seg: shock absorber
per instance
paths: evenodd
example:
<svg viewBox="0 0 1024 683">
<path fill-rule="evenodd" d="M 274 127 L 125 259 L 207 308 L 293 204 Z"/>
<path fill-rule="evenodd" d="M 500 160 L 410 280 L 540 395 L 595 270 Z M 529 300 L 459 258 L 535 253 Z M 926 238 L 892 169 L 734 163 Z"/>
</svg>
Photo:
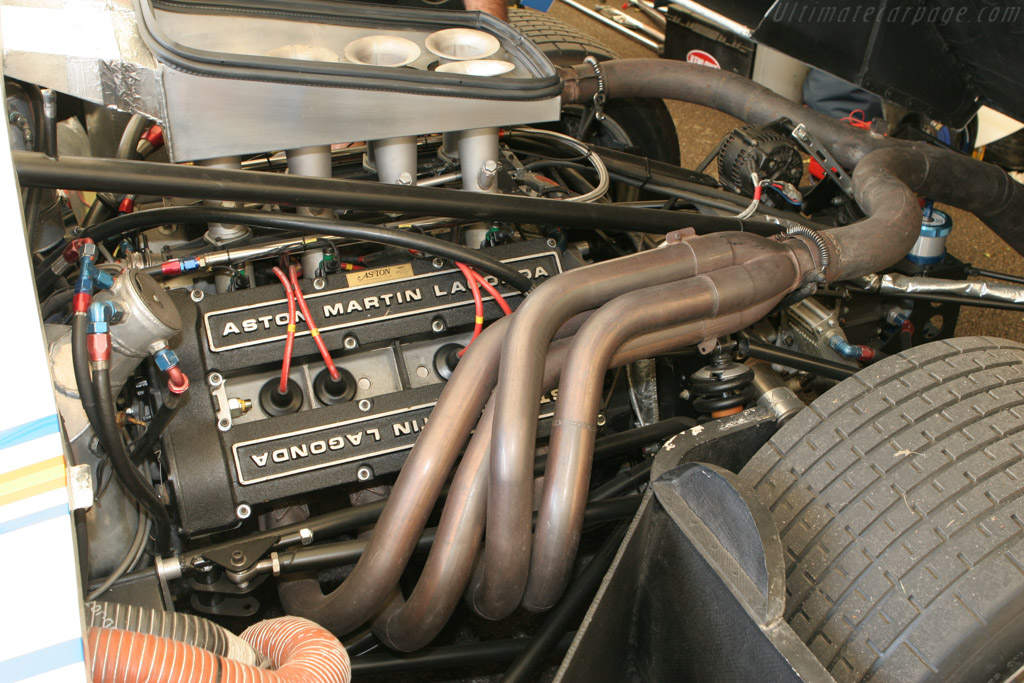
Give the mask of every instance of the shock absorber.
<svg viewBox="0 0 1024 683">
<path fill-rule="evenodd" d="M 749 366 L 735 362 L 728 354 L 717 352 L 710 364 L 694 372 L 690 378 L 690 392 L 694 396 L 693 405 L 698 412 L 709 414 L 713 418 L 725 417 L 742 411 L 744 405 L 755 399 L 756 391 L 753 385 L 754 373 Z"/>
</svg>

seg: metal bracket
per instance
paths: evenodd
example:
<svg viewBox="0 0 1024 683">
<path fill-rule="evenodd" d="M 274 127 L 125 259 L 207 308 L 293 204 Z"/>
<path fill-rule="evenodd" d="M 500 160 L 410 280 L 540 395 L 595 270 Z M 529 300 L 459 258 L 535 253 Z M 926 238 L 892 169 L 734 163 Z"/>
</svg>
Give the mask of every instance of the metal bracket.
<svg viewBox="0 0 1024 683">
<path fill-rule="evenodd" d="M 793 129 L 792 136 L 805 151 L 821 165 L 824 171 L 842 190 L 849 197 L 853 197 L 852 181 L 835 158 L 818 142 L 811 135 L 804 124 L 800 123 Z"/>
</svg>

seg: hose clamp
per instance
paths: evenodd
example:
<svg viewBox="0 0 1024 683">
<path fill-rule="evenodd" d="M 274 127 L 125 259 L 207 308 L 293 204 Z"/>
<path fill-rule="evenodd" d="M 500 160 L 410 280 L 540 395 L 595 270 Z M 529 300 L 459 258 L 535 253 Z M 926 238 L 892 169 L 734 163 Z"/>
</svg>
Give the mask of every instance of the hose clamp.
<svg viewBox="0 0 1024 683">
<path fill-rule="evenodd" d="M 831 252 L 828 244 L 820 233 L 806 226 L 798 225 L 787 227 L 786 235 L 791 236 L 797 235 L 806 237 L 814 244 L 818 251 L 819 263 L 819 271 L 822 277 L 823 277 L 831 262 Z"/>
<path fill-rule="evenodd" d="M 595 109 L 595 117 L 598 121 L 603 120 L 603 107 L 607 99 L 606 90 L 606 80 L 599 62 L 595 57 L 591 56 L 584 57 L 584 63 L 591 65 L 597 80 L 597 91 L 593 97 L 593 102 Z"/>
</svg>

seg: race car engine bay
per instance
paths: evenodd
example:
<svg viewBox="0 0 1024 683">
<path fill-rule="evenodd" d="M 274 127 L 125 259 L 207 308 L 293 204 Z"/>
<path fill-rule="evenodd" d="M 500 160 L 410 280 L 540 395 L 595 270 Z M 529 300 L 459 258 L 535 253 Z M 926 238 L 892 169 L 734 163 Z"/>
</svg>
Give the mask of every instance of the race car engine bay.
<svg viewBox="0 0 1024 683">
<path fill-rule="evenodd" d="M 10 129 L 67 458 L 90 483 L 91 501 L 75 513 L 90 651 L 116 671 L 92 669 L 96 680 L 121 680 L 175 640 L 169 629 L 208 623 L 229 645 L 187 641 L 189 656 L 217 658 L 244 672 L 295 665 L 326 681 L 442 668 L 470 681 L 511 668 L 507 680 L 528 680 L 577 639 L 556 678 L 593 677 L 606 626 L 590 618 L 576 631 L 583 605 L 611 611 L 630 580 L 630 555 L 657 558 L 664 513 L 696 539 L 728 534 L 710 519 L 683 524 L 712 490 L 743 490 L 735 476 L 779 428 L 843 380 L 918 346 L 952 337 L 960 305 L 1024 307 L 1024 287 L 1010 279 L 979 286 L 944 244 L 953 222 L 933 201 L 971 210 L 1016 248 L 1023 246 L 1024 191 L 1003 170 L 947 146 L 880 135 L 799 106 L 734 73 L 671 60 L 585 60 L 565 68 L 512 25 L 478 14 L 401 8 L 382 18 L 369 6 L 251 3 L 136 0 L 117 77 L 62 85 L 48 80 L 53 59 L 13 61 L 6 73 Z M 690 101 L 744 118 L 696 170 L 674 165 L 675 132 L 658 141 L 640 131 L 632 102 Z M 779 560 L 767 541 L 747 595 L 786 589 L 768 579 Z M 744 521 L 768 539 L 757 505 L 738 493 L 728 510 L 753 509 Z M 651 606 L 652 621 L 680 618 L 689 608 L 668 598 Z M 695 567 L 680 560 L 649 581 L 688 582 Z M 828 675 L 813 655 L 801 660 L 773 640 L 798 672 Z M 72 46 L 63 68 L 91 68 Z M 745 549 L 722 542 L 745 572 Z M 699 461 L 703 483 L 686 479 Z"/>
</svg>

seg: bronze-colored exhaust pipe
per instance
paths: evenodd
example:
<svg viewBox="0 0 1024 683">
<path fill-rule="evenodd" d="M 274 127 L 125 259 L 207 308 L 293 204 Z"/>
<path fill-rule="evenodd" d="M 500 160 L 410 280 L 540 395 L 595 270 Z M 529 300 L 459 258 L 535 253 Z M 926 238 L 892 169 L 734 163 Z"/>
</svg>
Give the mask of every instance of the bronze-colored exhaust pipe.
<svg viewBox="0 0 1024 683">
<path fill-rule="evenodd" d="M 542 362 L 553 331 L 572 313 L 592 307 L 605 299 L 638 289 L 694 276 L 752 260 L 783 247 L 801 264 L 801 274 L 815 270 L 805 242 L 797 240 L 776 241 L 744 233 L 720 233 L 688 238 L 667 247 L 579 269 L 553 279 L 536 288 L 517 311 L 504 343 L 495 400 L 496 415 L 491 447 L 491 467 L 486 528 L 487 534 L 483 575 L 472 594 L 474 609 L 485 618 L 500 619 L 509 615 L 520 603 L 529 573 L 532 521 L 528 502 L 531 498 L 532 462 L 541 385 Z"/>
<path fill-rule="evenodd" d="M 489 450 L 494 404 L 489 402 L 459 466 L 424 570 L 406 603 L 399 592 L 374 620 L 373 631 L 389 648 L 401 651 L 413 651 L 429 643 L 447 623 L 470 579 L 483 532 L 489 471 Z M 637 337 L 618 350 L 609 363 L 611 369 L 634 361 L 678 350 L 746 327 L 763 318 L 775 305 L 773 300 L 740 311 L 708 319 L 680 324 Z M 544 390 L 548 391 L 557 385 L 572 339 L 562 339 L 551 344 L 545 365 Z"/>
<path fill-rule="evenodd" d="M 532 551 L 530 573 L 523 601 L 525 608 L 536 610 L 548 609 L 560 598 L 569 580 L 578 547 L 590 480 L 590 468 L 600 406 L 602 382 L 613 351 L 631 338 L 669 324 L 735 312 L 759 303 L 775 304 L 799 283 L 799 272 L 794 261 L 783 248 L 775 254 L 662 287 L 636 291 L 622 296 L 599 309 L 574 337 L 559 383 L 560 391 L 549 444 L 549 455 Z"/>
</svg>

